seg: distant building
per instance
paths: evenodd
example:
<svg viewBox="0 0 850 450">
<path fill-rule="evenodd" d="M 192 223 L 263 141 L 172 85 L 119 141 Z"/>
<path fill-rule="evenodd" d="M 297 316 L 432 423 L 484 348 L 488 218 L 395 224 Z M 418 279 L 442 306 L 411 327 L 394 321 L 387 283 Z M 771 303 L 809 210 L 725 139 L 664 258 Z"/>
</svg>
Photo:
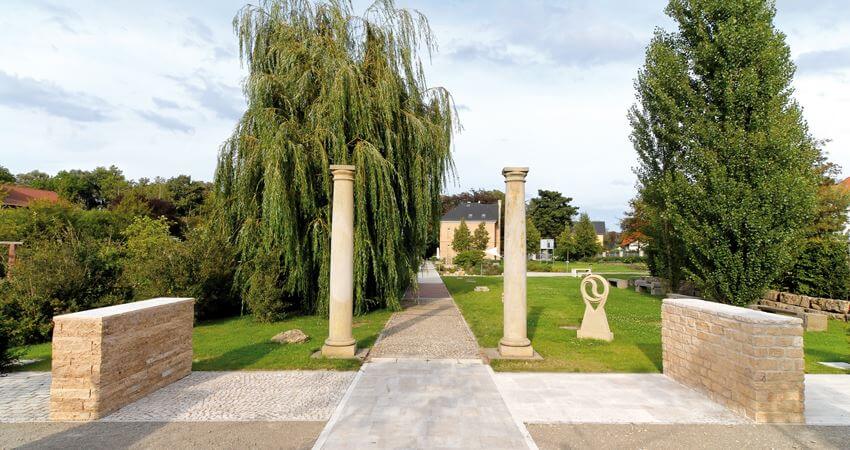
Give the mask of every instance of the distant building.
<svg viewBox="0 0 850 450">
<path fill-rule="evenodd" d="M 592 221 L 599 244 L 604 247 L 604 240 L 606 232 L 606 227 L 604 221 Z"/>
<path fill-rule="evenodd" d="M 2 207 L 28 207 L 32 202 L 42 200 L 52 202 L 58 202 L 59 197 L 56 192 L 15 185 L 0 185 L 0 196 L 2 196 Z"/>
<path fill-rule="evenodd" d="M 493 204 L 486 204 L 466 202 L 460 204 L 449 211 L 442 217 L 440 227 L 440 243 L 437 256 L 448 264 L 452 264 L 453 259 L 456 254 L 452 247 L 455 230 L 460 226 L 461 220 L 465 221 L 470 233 L 474 233 L 479 224 L 483 222 L 488 233 L 489 239 L 485 257 L 492 259 L 500 259 L 500 216 L 501 202 Z"/>
<path fill-rule="evenodd" d="M 623 236 L 620 243 L 620 256 L 624 256 L 624 252 L 628 252 L 632 253 L 637 252 L 640 257 L 644 256 L 644 251 L 646 244 L 646 236 L 641 233 L 636 231 L 637 232 L 628 233 Z"/>
</svg>

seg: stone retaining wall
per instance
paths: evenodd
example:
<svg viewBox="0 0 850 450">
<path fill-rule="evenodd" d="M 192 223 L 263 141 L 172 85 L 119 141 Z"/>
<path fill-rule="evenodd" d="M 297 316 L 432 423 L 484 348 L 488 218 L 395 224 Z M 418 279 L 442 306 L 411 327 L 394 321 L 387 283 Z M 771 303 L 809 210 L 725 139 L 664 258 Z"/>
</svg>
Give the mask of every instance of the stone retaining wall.
<svg viewBox="0 0 850 450">
<path fill-rule="evenodd" d="M 191 370 L 192 358 L 193 299 L 171 298 L 159 298 L 53 317 L 54 327 L 52 346 L 52 372 L 50 414 L 52 420 L 72 421 L 97 419 L 189 374 Z"/>
<path fill-rule="evenodd" d="M 822 298 L 818 298 L 784 292 L 775 291 L 771 290 L 766 292 L 759 304 L 785 310 L 796 313 L 808 312 L 809 313 L 820 313 L 825 314 L 833 318 L 846 321 L 850 320 L 850 300 L 841 300 Z"/>
<path fill-rule="evenodd" d="M 663 368 L 665 375 L 685 385 L 705 393 L 713 400 L 748 418 L 760 423 L 803 423 L 804 389 L 803 331 L 801 319 L 742 308 L 697 299 L 669 298 L 662 302 L 662 334 Z"/>
</svg>

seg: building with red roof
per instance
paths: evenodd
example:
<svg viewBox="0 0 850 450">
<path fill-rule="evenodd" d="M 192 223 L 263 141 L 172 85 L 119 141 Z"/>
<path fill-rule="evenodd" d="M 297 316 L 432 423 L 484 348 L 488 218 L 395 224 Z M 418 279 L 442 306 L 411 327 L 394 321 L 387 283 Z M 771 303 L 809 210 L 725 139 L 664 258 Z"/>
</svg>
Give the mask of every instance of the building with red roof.
<svg viewBox="0 0 850 450">
<path fill-rule="evenodd" d="M 0 185 L 0 196 L 2 196 L 2 207 L 26 207 L 35 201 L 41 201 L 58 202 L 59 198 L 56 192 L 15 185 Z"/>
</svg>

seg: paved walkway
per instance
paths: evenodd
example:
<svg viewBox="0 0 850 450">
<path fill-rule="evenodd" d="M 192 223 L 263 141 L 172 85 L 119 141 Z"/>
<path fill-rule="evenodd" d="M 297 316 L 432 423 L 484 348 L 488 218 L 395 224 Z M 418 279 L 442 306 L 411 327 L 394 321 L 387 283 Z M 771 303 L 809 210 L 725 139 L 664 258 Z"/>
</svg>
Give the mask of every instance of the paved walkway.
<svg viewBox="0 0 850 450">
<path fill-rule="evenodd" d="M 408 292 L 402 302 L 404 309 L 392 315 L 370 353 L 368 358 L 412 358 L 435 359 L 480 359 L 478 344 L 475 338 L 438 274 L 430 263 L 426 263 L 418 275 L 419 293 Z"/>
<path fill-rule="evenodd" d="M 418 277 L 418 296 L 411 292 L 406 295 L 404 310 L 392 316 L 370 354 L 370 362 L 363 366 L 348 395 L 343 401 L 320 436 L 314 449 L 377 448 L 489 448 L 516 449 L 535 448 L 523 424 L 515 420 L 494 383 L 492 369 L 481 361 L 477 342 L 439 276 L 430 264 L 425 264 Z"/>
<path fill-rule="evenodd" d="M 529 448 L 522 425 L 516 423 L 494 383 L 489 366 L 477 361 L 402 359 L 369 363 L 364 365 L 348 397 L 328 424 L 314 447 L 320 449 L 454 448 L 459 449 L 484 448 L 517 449 Z"/>
</svg>

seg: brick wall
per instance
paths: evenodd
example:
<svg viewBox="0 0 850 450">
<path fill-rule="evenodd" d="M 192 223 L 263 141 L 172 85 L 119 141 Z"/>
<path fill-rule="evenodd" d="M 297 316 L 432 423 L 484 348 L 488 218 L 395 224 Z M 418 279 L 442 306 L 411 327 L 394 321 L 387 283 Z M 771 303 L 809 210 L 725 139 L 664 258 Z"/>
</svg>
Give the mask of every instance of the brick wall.
<svg viewBox="0 0 850 450">
<path fill-rule="evenodd" d="M 680 383 L 703 392 L 713 400 L 746 417 L 761 423 L 803 423 L 804 393 L 803 329 L 801 319 L 694 299 L 664 299 L 662 307 L 662 333 L 663 369 L 665 374 Z"/>
<path fill-rule="evenodd" d="M 52 346 L 52 377 L 50 407 L 51 420 L 95 420 L 189 374 L 191 370 L 192 358 L 193 299 L 159 298 L 54 317 L 54 328 Z"/>
</svg>

